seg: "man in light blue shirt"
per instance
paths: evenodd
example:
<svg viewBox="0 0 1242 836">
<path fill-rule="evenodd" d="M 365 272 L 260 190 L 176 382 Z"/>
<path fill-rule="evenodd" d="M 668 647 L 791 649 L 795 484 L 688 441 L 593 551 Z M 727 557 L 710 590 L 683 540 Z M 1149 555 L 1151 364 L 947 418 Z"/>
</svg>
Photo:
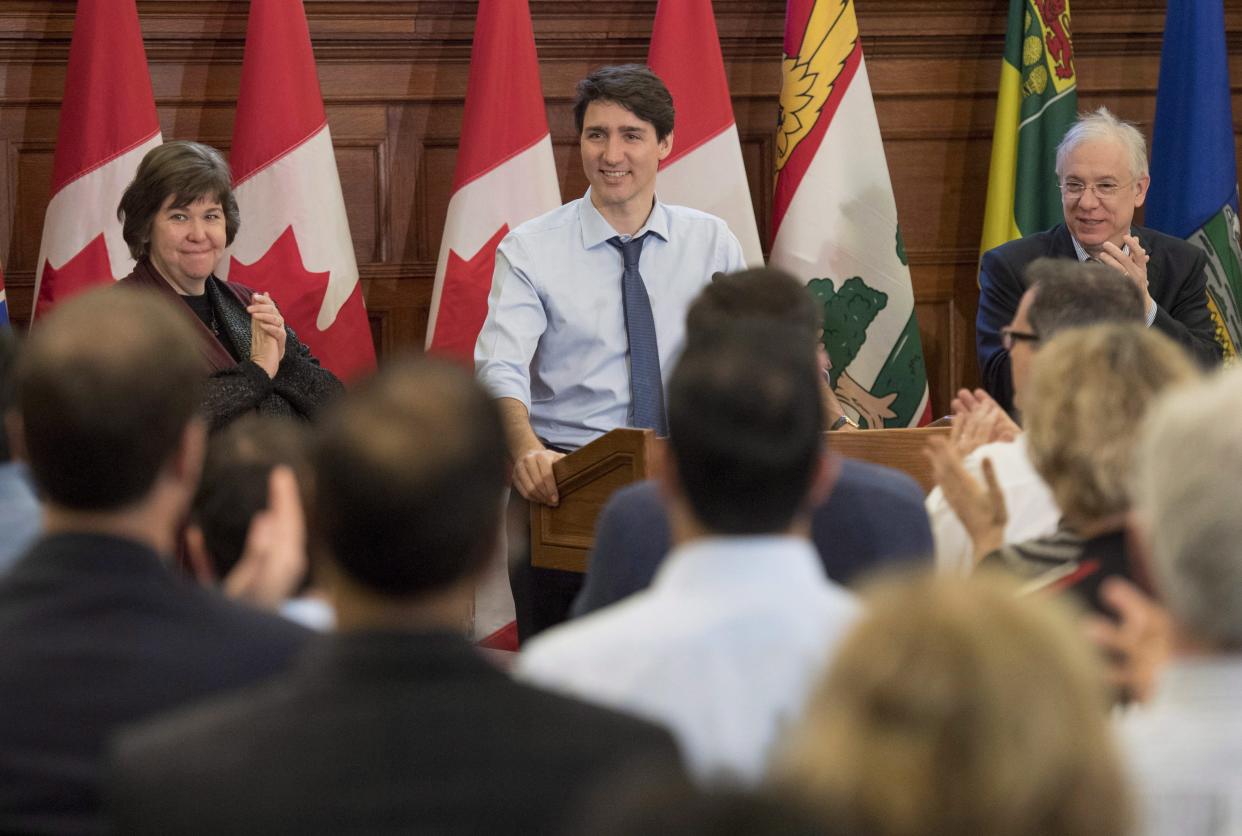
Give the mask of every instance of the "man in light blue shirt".
<svg viewBox="0 0 1242 836">
<path fill-rule="evenodd" d="M 671 94 L 646 66 L 601 67 L 579 83 L 574 110 L 584 171 L 591 185 L 585 196 L 517 227 L 499 245 L 487 316 L 474 351 L 477 376 L 498 401 L 503 416 L 516 493 L 525 500 L 555 505 L 558 500 L 552 462 L 614 428 L 635 425 L 637 406 L 631 394 L 631 369 L 638 367 L 639 349 L 630 345 L 622 278 L 629 272 L 623 251 L 633 239 L 643 238 L 636 264 L 650 312 L 662 381 L 666 379 L 683 347 L 685 309 L 713 274 L 745 268 L 741 246 L 722 219 L 691 209 L 663 204 L 654 197 L 657 167 L 672 151 L 674 114 Z M 560 579 L 570 585 L 536 626 L 524 617 L 522 600 L 517 601 L 520 636 L 564 618 L 581 579 Z M 526 543 L 519 557 L 513 549 L 511 539 L 511 571 L 524 571 Z M 517 577 L 513 577 L 516 600 L 523 596 Z"/>
<path fill-rule="evenodd" d="M 24 463 L 14 460 L 7 431 L 6 420 L 15 400 L 13 374 L 19 348 L 19 341 L 11 328 L 0 328 L 0 575 L 4 574 L 32 543 L 42 529 L 42 511 Z"/>
</svg>

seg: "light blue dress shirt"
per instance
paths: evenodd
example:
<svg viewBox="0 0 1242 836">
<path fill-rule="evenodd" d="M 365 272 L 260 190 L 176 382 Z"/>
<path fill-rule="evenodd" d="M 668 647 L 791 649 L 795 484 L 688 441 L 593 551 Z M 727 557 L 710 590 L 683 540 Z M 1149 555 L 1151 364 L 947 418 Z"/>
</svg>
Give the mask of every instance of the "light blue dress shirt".
<svg viewBox="0 0 1242 836">
<path fill-rule="evenodd" d="M 16 461 L 0 462 L 0 574 L 4 574 L 25 552 L 42 531 L 42 508 L 37 499 L 25 465 Z"/>
<path fill-rule="evenodd" d="M 499 244 L 487 315 L 475 348 L 476 375 L 495 398 L 510 397 L 527 405 L 535 434 L 554 446 L 574 450 L 612 429 L 632 425 L 628 354 L 621 288 L 622 254 L 607 241 L 618 234 L 591 203 L 589 189 L 586 195 L 515 228 Z M 745 269 L 741 245 L 722 219 L 696 210 L 657 202 L 639 234 L 649 233 L 638 264 L 653 310 L 663 381 L 667 382 L 684 345 L 686 309 L 715 273 Z"/>
</svg>

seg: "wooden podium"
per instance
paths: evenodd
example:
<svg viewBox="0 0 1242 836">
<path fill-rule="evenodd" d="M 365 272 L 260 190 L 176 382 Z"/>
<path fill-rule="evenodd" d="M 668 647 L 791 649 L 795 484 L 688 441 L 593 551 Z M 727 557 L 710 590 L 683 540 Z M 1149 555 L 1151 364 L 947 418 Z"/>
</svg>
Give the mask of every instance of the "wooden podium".
<svg viewBox="0 0 1242 836">
<path fill-rule="evenodd" d="M 588 553 L 592 546 L 596 520 L 603 506 L 614 491 L 632 482 L 648 478 L 657 445 L 662 444 L 652 431 L 625 428 L 614 430 L 556 462 L 553 467 L 561 503 L 556 508 L 530 503 L 531 564 L 537 567 L 586 572 Z M 910 474 L 927 492 L 933 485 L 930 467 L 922 452 L 930 435 L 948 435 L 948 427 L 912 429 L 889 429 L 831 433 L 829 447 L 841 455 L 889 466 Z"/>
<path fill-rule="evenodd" d="M 560 504 L 555 508 L 531 502 L 531 564 L 536 567 L 585 572 L 588 552 L 592 545 L 596 519 L 604 504 L 614 491 L 627 484 L 648 478 L 657 440 L 653 430 L 623 428 L 613 430 L 553 464 Z"/>
</svg>

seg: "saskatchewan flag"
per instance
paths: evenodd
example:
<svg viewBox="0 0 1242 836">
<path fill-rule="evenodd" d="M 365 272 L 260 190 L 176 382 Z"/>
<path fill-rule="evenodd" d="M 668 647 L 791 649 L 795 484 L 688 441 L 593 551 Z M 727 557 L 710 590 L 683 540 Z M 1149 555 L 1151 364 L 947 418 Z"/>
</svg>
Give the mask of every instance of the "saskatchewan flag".
<svg viewBox="0 0 1242 836">
<path fill-rule="evenodd" d="M 1016 238 L 1052 227 L 1064 218 L 1055 176 L 1055 148 L 1077 115 L 1076 75 L 1071 37 L 1070 0 L 1010 0 L 1006 41 L 1000 81 L 981 248 L 982 252 Z"/>
<path fill-rule="evenodd" d="M 1145 217 L 1146 225 L 1187 240 L 1206 251 L 1208 303 L 1227 362 L 1235 361 L 1242 338 L 1242 248 L 1239 241 L 1239 199 L 1222 0 L 1168 0 L 1158 91 L 1150 184 Z"/>
</svg>

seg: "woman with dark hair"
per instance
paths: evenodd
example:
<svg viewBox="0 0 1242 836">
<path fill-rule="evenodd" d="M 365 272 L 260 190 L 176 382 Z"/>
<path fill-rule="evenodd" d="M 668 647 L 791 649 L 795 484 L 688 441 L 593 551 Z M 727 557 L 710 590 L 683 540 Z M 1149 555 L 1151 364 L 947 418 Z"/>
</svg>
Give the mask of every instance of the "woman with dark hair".
<svg viewBox="0 0 1242 836">
<path fill-rule="evenodd" d="M 225 282 L 214 276 L 214 269 L 237 234 L 240 217 L 227 164 L 216 149 L 198 142 L 178 141 L 161 144 L 146 154 L 118 207 L 124 238 L 138 264 L 121 283 L 155 290 L 180 299 L 194 315 L 201 338 L 200 348 L 206 372 L 210 375 L 203 406 L 213 430 L 250 411 L 310 419 L 327 400 L 343 389 L 339 380 L 319 363 L 286 325 L 271 297 L 234 282 Z"/>
</svg>

